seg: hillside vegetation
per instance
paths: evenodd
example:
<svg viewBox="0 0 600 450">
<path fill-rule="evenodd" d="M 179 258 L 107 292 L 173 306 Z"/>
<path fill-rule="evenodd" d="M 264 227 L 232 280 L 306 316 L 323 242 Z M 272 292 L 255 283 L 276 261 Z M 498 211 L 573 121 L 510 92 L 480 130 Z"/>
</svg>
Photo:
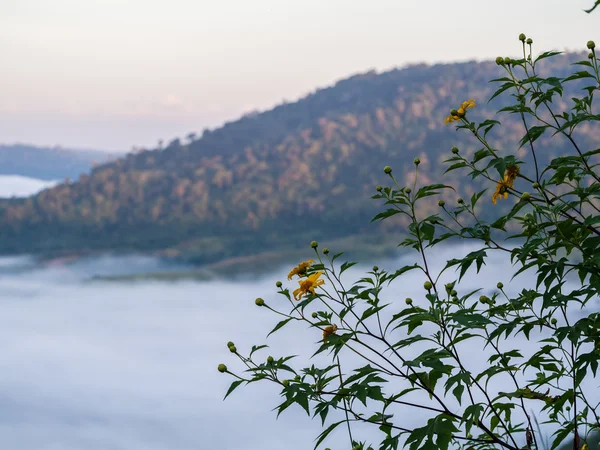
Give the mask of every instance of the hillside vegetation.
<svg viewBox="0 0 600 450">
<path fill-rule="evenodd" d="M 62 180 L 66 178 L 77 179 L 80 174 L 89 172 L 93 165 L 103 163 L 117 158 L 117 154 L 95 150 L 83 150 L 65 149 L 58 147 L 40 147 L 22 144 L 0 145 L 0 175 L 17 175 L 49 181 Z"/>
<path fill-rule="evenodd" d="M 305 244 L 312 239 L 374 233 L 379 225 L 369 223 L 379 207 L 370 198 L 384 179 L 383 165 L 392 165 L 395 175 L 409 184 L 415 156 L 421 158 L 420 181 L 427 185 L 443 171 L 441 162 L 451 156 L 450 149 L 457 144 L 465 155 L 479 149 L 474 139 L 443 124 L 449 110 L 471 97 L 479 103 L 470 115 L 470 119 L 497 118 L 503 123 L 488 135 L 499 151 L 525 133 L 519 118 L 508 114 L 497 116 L 493 113 L 503 106 L 495 101 L 485 104 L 498 85 L 488 81 L 503 75 L 494 62 L 469 62 L 452 64 L 418 65 L 382 73 L 370 72 L 339 81 L 334 86 L 319 90 L 297 102 L 281 105 L 267 112 L 250 114 L 188 142 L 174 141 L 164 150 L 146 150 L 97 167 L 76 182 L 63 184 L 27 199 L 0 202 L 0 252 L 31 252 L 55 255 L 107 250 L 155 252 L 202 263 Z M 566 77 L 569 63 L 586 58 L 582 53 L 550 58 L 543 70 Z M 471 195 L 478 186 L 471 185 L 455 170 L 453 182 L 459 193 L 448 192 L 448 202 Z M 581 126 L 576 137 L 582 149 L 593 149 L 600 136 L 598 128 Z M 548 158 L 563 153 L 562 139 L 548 140 L 544 135 L 538 145 Z M 560 111 L 572 107 L 571 97 L 579 94 L 581 82 L 572 82 L 562 98 L 554 98 Z M 438 204 L 432 204 L 419 213 L 426 214 L 438 212 Z M 397 231 L 393 221 L 386 221 L 387 231 Z M 500 214 L 491 206 L 484 214 Z M 526 157 L 526 148 L 519 150 Z"/>
</svg>

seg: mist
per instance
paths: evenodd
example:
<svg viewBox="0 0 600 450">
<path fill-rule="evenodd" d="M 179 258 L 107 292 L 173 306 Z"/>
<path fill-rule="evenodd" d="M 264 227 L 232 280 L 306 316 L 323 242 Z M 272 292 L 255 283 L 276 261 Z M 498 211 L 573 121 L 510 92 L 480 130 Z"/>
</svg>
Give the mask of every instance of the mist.
<svg viewBox="0 0 600 450">
<path fill-rule="evenodd" d="M 251 345 L 266 343 L 270 346 L 259 358 L 292 354 L 310 355 L 319 347 L 320 331 L 301 325 L 288 327 L 266 339 L 266 335 L 280 319 L 266 309 L 255 306 L 254 299 L 260 296 L 269 304 L 284 309 L 283 297 L 276 294 L 275 281 L 286 280 L 287 266 L 260 277 L 250 274 L 242 279 L 216 278 L 210 281 L 163 281 L 109 282 L 96 280 L 96 276 L 175 269 L 154 258 L 132 256 L 125 258 L 107 256 L 66 265 L 42 266 L 33 257 L 0 258 L 0 310 L 3 320 L 0 337 L 3 347 L 0 356 L 0 430 L 5 448 L 51 450 L 159 450 L 216 448 L 242 450 L 308 449 L 314 447 L 314 439 L 321 431 L 319 419 L 312 421 L 300 408 L 293 406 L 277 419 L 273 409 L 279 402 L 279 388 L 262 383 L 240 388 L 223 403 L 222 399 L 233 378 L 219 373 L 216 365 L 224 362 L 233 372 L 241 372 L 241 363 L 226 349 L 226 341 L 233 340 L 241 353 L 246 355 Z M 507 261 L 493 256 L 480 274 L 470 276 L 460 288 L 466 290 L 473 286 L 494 286 L 501 280 L 512 293 L 531 283 L 525 276 L 510 282 Z M 386 290 L 386 301 L 402 302 L 410 296 L 418 303 L 423 301 L 423 276 L 413 270 Z M 454 247 L 436 251 L 435 271 L 447 259 L 472 247 Z M 392 270 L 415 259 L 416 253 L 379 263 L 380 268 Z M 399 411 L 403 427 L 419 425 L 423 415 Z M 335 449 L 347 444 L 347 437 L 340 428 L 325 443 Z M 371 268 L 359 265 L 346 272 L 350 282 Z M 359 438 L 378 442 L 380 431 L 366 428 Z M 512 344 L 533 350 L 538 347 L 519 338 Z M 468 363 L 481 369 L 488 363 L 479 356 Z M 357 360 L 345 355 L 343 360 L 349 371 Z M 304 358 L 293 366 L 300 370 L 308 360 Z M 285 281 L 291 288 L 297 283 Z"/>
</svg>

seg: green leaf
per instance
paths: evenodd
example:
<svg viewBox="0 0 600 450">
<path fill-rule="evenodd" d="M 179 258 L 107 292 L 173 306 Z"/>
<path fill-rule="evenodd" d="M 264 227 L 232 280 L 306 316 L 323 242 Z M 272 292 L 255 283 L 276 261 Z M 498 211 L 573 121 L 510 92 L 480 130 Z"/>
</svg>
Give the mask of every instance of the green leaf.
<svg viewBox="0 0 600 450">
<path fill-rule="evenodd" d="M 242 384 L 245 380 L 237 380 L 233 382 L 232 382 L 228 390 L 227 391 L 225 396 L 223 400 L 225 400 L 238 386 Z"/>
<path fill-rule="evenodd" d="M 267 336 L 267 337 L 278 330 L 284 326 L 294 318 L 295 317 L 290 317 L 290 318 L 280 321 L 269 333 Z"/>
<path fill-rule="evenodd" d="M 343 421 L 336 422 L 332 424 L 319 435 L 316 441 L 316 443 L 314 449 L 317 449 L 318 447 L 329 434 L 336 428 L 341 424 L 345 422 L 345 420 L 341 420 Z"/>
</svg>

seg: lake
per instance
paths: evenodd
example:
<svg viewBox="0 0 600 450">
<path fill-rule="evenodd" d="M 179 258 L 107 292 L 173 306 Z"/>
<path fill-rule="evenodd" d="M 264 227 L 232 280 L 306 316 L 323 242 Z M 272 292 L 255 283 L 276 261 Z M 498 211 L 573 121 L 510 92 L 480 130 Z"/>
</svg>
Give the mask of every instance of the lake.
<svg viewBox="0 0 600 450">
<path fill-rule="evenodd" d="M 92 280 L 92 276 L 167 270 L 165 263 L 145 256 L 89 258 L 70 265 L 42 266 L 29 257 L 0 258 L 0 343 L 0 434 L 4 448 L 46 450 L 189 450 L 193 449 L 268 450 L 313 448 L 321 423 L 310 419 L 298 408 L 292 407 L 277 419 L 272 409 L 279 403 L 278 387 L 258 384 L 239 389 L 223 403 L 222 398 L 233 378 L 216 372 L 219 362 L 239 372 L 242 367 L 226 348 L 226 341 L 233 340 L 242 353 L 252 345 L 267 342 L 271 347 L 262 357 L 312 352 L 319 346 L 320 331 L 297 325 L 264 339 L 278 319 L 264 308 L 255 307 L 254 300 L 258 295 L 274 306 L 284 301 L 276 293 L 275 280 L 286 281 L 287 272 L 297 261 L 265 275 L 240 274 L 235 279 L 217 278 L 207 281 L 161 281 L 109 282 Z M 513 292 L 528 284 L 526 277 L 510 284 L 509 267 L 503 260 L 493 258 L 481 275 L 470 277 L 463 289 L 480 284 L 492 287 L 500 280 Z M 414 270 L 392 285 L 385 298 L 403 304 L 404 298 L 422 299 L 424 278 Z M 436 251 L 436 266 L 471 247 L 455 247 Z M 326 442 L 334 449 L 348 446 L 346 436 L 341 428 Z M 381 268 L 393 269 L 416 258 L 414 254 L 378 263 Z M 416 425 L 420 416 L 408 411 L 402 417 L 402 426 Z M 348 279 L 357 277 L 371 266 L 351 268 Z M 483 368 L 487 363 L 480 353 L 471 363 L 475 367 Z M 369 429 L 360 438 L 379 438 L 379 433 Z M 537 346 L 521 342 L 513 343 L 524 348 Z"/>
</svg>

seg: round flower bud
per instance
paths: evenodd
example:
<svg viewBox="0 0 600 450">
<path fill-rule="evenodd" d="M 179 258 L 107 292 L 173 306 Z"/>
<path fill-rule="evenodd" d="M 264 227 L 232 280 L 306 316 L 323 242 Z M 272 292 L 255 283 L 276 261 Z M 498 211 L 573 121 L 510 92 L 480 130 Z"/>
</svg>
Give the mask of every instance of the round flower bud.
<svg viewBox="0 0 600 450">
<path fill-rule="evenodd" d="M 258 306 L 263 306 L 265 305 L 265 301 L 261 298 L 257 298 L 255 301 L 255 304 Z"/>
<path fill-rule="evenodd" d="M 455 290 L 451 290 L 450 295 L 454 297 L 458 296 L 457 295 L 457 291 Z"/>
<path fill-rule="evenodd" d="M 294 378 L 294 381 L 298 382 L 301 381 L 301 377 L 298 375 L 297 374 Z"/>
<path fill-rule="evenodd" d="M 372 270 L 374 271 L 372 272 L 377 272 L 379 269 L 379 267 L 375 265 L 376 266 L 373 266 Z"/>
<path fill-rule="evenodd" d="M 506 64 L 510 64 L 511 62 L 511 58 L 507 57 L 504 58 L 504 63 Z"/>
<path fill-rule="evenodd" d="M 316 249 L 318 246 L 318 242 L 316 241 L 312 241 L 310 245 L 312 247 L 310 248 Z"/>
<path fill-rule="evenodd" d="M 290 382 L 290 380 L 288 379 L 286 379 L 282 381 L 283 386 L 285 386 L 285 387 L 289 386 Z"/>
<path fill-rule="evenodd" d="M 383 187 L 378 185 L 377 187 L 376 185 L 376 189 L 379 193 L 380 192 L 383 190 Z"/>
<path fill-rule="evenodd" d="M 405 303 L 408 305 L 412 305 L 413 301 L 411 298 L 406 298 Z"/>
<path fill-rule="evenodd" d="M 526 41 L 527 44 L 530 45 L 534 42 L 533 41 L 531 38 L 528 38 Z"/>
<path fill-rule="evenodd" d="M 404 190 L 406 194 L 410 194 L 412 191 L 412 189 L 408 187 L 404 189 Z"/>
<path fill-rule="evenodd" d="M 497 65 L 503 65 L 504 63 L 504 58 L 499 56 L 500 57 L 497 57 L 495 61 Z"/>
<path fill-rule="evenodd" d="M 281 281 L 277 281 L 276 283 L 276 287 L 279 288 L 283 287 L 282 286 L 282 282 Z"/>
<path fill-rule="evenodd" d="M 570 411 L 571 409 L 571 407 L 570 406 L 566 406 L 565 410 L 566 408 L 566 411 Z"/>
<path fill-rule="evenodd" d="M 433 287 L 431 282 L 430 281 L 426 281 L 425 283 L 424 281 L 423 287 L 427 290 L 431 290 L 432 288 Z"/>
<path fill-rule="evenodd" d="M 384 173 L 386 174 L 390 174 L 392 172 L 392 168 L 389 166 L 385 166 L 384 169 Z"/>
<path fill-rule="evenodd" d="M 229 348 L 235 346 L 235 344 L 231 341 L 230 340 L 227 344 L 228 349 Z"/>
<path fill-rule="evenodd" d="M 318 315 L 317 312 L 313 312 L 311 315 L 312 318 L 315 319 L 319 316 Z"/>
<path fill-rule="evenodd" d="M 502 290 L 504 286 L 502 282 L 498 282 L 497 284 L 497 288 L 501 290 L 501 288 Z"/>
<path fill-rule="evenodd" d="M 534 189 L 538 189 L 540 187 L 539 183 L 535 182 L 532 185 L 532 186 Z"/>
<path fill-rule="evenodd" d="M 523 33 L 522 32 L 519 36 L 519 40 L 523 42 L 525 42 L 526 38 L 526 35 Z"/>
<path fill-rule="evenodd" d="M 450 112 L 450 115 L 453 116 L 458 116 L 458 111 L 456 109 L 452 109 Z"/>
<path fill-rule="evenodd" d="M 323 254 L 327 255 L 330 252 L 328 248 L 324 248 L 323 250 Z"/>
<path fill-rule="evenodd" d="M 227 370 L 227 366 L 224 364 L 219 364 L 218 367 L 218 371 L 221 373 L 225 373 Z"/>
<path fill-rule="evenodd" d="M 558 324 L 557 323 L 557 319 L 556 318 L 552 318 L 551 320 L 551 324 L 554 325 Z"/>
<path fill-rule="evenodd" d="M 273 363 L 274 359 L 272 356 L 268 356 L 267 360 L 267 364 L 268 362 L 269 364 Z"/>
<path fill-rule="evenodd" d="M 456 201 L 460 204 L 464 204 L 464 200 L 461 198 L 460 198 Z"/>
<path fill-rule="evenodd" d="M 445 201 L 443 200 L 439 200 L 438 203 L 439 206 L 442 207 L 445 205 Z"/>
<path fill-rule="evenodd" d="M 231 345 L 233 346 L 229 346 L 229 348 L 230 352 L 235 353 L 237 352 L 237 347 L 236 349 L 235 345 Z"/>
<path fill-rule="evenodd" d="M 419 158 L 415 158 L 413 162 L 414 162 L 415 165 L 419 165 L 420 164 L 420 160 Z"/>
<path fill-rule="evenodd" d="M 529 201 L 531 199 L 531 195 L 527 192 L 524 192 L 521 197 L 521 199 L 525 201 Z"/>
<path fill-rule="evenodd" d="M 594 55 L 591 51 L 589 54 L 588 52 L 588 59 L 594 59 Z"/>
<path fill-rule="evenodd" d="M 587 42 L 587 48 L 591 50 L 593 50 L 595 47 L 595 42 L 591 40 Z"/>
<path fill-rule="evenodd" d="M 484 295 L 483 295 L 479 297 L 479 301 L 483 304 L 485 304 L 489 302 L 490 301 L 488 297 Z"/>
<path fill-rule="evenodd" d="M 452 147 L 451 151 L 452 151 L 453 154 L 457 154 L 459 153 L 459 149 L 456 147 Z"/>
<path fill-rule="evenodd" d="M 454 297 L 451 297 L 451 300 L 454 302 L 458 302 L 458 298 L 456 296 L 452 296 Z"/>
</svg>

